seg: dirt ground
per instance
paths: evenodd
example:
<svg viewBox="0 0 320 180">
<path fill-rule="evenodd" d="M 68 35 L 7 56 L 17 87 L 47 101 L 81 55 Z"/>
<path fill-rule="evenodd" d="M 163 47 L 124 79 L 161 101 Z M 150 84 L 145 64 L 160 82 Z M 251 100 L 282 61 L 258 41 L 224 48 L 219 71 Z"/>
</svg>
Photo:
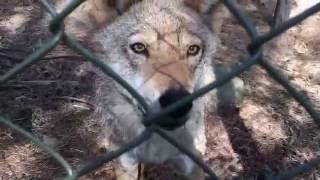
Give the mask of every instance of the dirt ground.
<svg viewBox="0 0 320 180">
<path fill-rule="evenodd" d="M 320 129 L 301 106 L 259 66 L 255 66 L 240 76 L 245 81 L 245 91 L 243 102 L 239 107 L 225 106 L 218 109 L 217 113 L 208 115 L 207 129 L 208 149 L 204 160 L 220 177 L 233 176 L 242 179 L 259 179 L 259 174 L 264 172 L 277 174 L 320 155 Z M 96 153 L 89 138 L 100 130 L 89 126 L 79 120 L 92 110 L 90 94 L 93 90 L 90 84 L 94 75 L 89 72 L 81 72 L 81 66 L 85 59 L 64 49 L 62 44 L 51 53 L 11 80 L 8 84 L 0 85 L 0 115 L 7 117 L 59 151 L 73 167 L 83 163 L 93 158 Z M 320 35 L 320 14 L 318 13 L 271 42 L 265 45 L 265 57 L 282 70 L 296 87 L 308 96 L 318 110 L 320 110 Z M 36 0 L 0 0 L 0 75 L 20 62 L 51 35 L 41 24 L 41 12 Z M 63 170 L 42 150 L 11 130 L 0 125 L 0 180 L 27 179 L 52 179 L 63 175 Z M 219 63 L 227 65 L 238 62 L 240 58 L 247 56 L 246 47 L 250 41 L 248 36 L 235 19 L 231 17 L 225 20 L 220 36 L 222 45 L 215 59 Z M 258 26 L 259 32 L 266 32 L 268 28 L 261 15 L 269 9 L 257 9 L 254 5 L 245 3 L 241 5 Z M 170 172 L 170 168 L 149 165 L 143 175 L 148 179 L 178 179 L 173 173 L 162 173 Z M 113 162 L 81 178 L 85 180 L 90 179 L 114 179 Z M 313 0 L 297 0 L 291 14 L 293 16 L 319 1 Z M 315 180 L 320 179 L 320 167 L 296 178 Z"/>
</svg>

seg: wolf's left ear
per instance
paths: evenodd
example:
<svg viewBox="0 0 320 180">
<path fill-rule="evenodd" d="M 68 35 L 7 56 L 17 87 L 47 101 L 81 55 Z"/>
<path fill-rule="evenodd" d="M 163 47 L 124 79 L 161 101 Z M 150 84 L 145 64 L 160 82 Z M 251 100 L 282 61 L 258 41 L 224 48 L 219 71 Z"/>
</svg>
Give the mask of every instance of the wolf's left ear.
<svg viewBox="0 0 320 180">
<path fill-rule="evenodd" d="M 202 6 L 203 0 L 184 0 L 184 3 L 188 6 L 195 10 L 195 11 L 200 12 L 202 11 Z"/>
</svg>

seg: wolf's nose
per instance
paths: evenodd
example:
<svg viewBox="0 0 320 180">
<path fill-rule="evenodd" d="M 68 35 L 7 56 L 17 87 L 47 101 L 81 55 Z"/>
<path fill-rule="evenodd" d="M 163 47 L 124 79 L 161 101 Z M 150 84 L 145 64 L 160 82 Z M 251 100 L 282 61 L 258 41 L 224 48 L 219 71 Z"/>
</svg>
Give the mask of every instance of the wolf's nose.
<svg viewBox="0 0 320 180">
<path fill-rule="evenodd" d="M 191 94 L 186 90 L 184 88 L 180 88 L 178 89 L 169 89 L 162 94 L 158 100 L 162 108 L 165 108 L 185 97 Z M 171 113 L 169 115 L 171 118 L 178 119 L 183 117 L 187 115 L 190 111 L 192 107 L 192 102 L 186 104 L 185 105 Z"/>
</svg>

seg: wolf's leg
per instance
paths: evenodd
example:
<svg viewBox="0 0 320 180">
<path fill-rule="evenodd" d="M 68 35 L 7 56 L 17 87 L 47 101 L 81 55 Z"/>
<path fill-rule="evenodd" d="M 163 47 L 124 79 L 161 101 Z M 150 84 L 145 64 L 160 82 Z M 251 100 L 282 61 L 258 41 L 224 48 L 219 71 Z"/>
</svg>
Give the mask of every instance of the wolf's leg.
<svg viewBox="0 0 320 180">
<path fill-rule="evenodd" d="M 194 164 L 194 167 L 191 173 L 187 175 L 187 179 L 190 180 L 197 180 L 195 179 L 199 180 L 197 179 L 201 180 L 205 180 L 205 174 L 202 168 L 200 167 L 196 164 Z"/>
<path fill-rule="evenodd" d="M 125 155 L 120 156 L 119 161 L 120 159 L 120 165 L 117 166 L 115 171 L 117 180 L 139 180 L 137 179 L 142 180 L 141 177 L 139 179 L 139 162 L 133 157 L 128 154 L 123 154 Z"/>
<path fill-rule="evenodd" d="M 129 170 L 121 166 L 118 166 L 115 171 L 116 175 L 116 180 L 138 180 L 138 176 L 139 170 L 138 166 L 133 169 L 129 169 Z M 142 180 L 140 176 L 139 180 Z"/>
<path fill-rule="evenodd" d="M 197 165 L 193 160 L 186 155 L 184 154 L 182 154 L 178 156 L 171 159 L 166 162 L 171 165 L 182 175 L 188 180 L 204 180 L 205 178 L 205 174 L 202 168 Z M 196 155 L 200 157 L 200 153 L 199 153 Z"/>
</svg>

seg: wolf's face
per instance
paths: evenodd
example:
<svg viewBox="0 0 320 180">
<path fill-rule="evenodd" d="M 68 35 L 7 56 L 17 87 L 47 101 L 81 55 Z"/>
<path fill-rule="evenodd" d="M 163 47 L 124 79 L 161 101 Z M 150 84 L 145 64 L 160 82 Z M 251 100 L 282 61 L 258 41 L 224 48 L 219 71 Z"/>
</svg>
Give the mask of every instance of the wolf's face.
<svg viewBox="0 0 320 180">
<path fill-rule="evenodd" d="M 156 111 L 167 106 L 188 95 L 193 92 L 203 84 L 202 81 L 203 68 L 210 65 L 211 59 L 216 47 L 216 38 L 195 10 L 188 6 L 182 1 L 154 0 L 147 0 L 132 6 L 132 8 L 112 24 L 101 31 L 95 38 L 102 46 L 105 58 L 108 65 L 141 94 L 152 107 Z M 179 118 L 188 114 L 192 106 L 190 104 L 182 110 L 172 116 Z"/>
</svg>

